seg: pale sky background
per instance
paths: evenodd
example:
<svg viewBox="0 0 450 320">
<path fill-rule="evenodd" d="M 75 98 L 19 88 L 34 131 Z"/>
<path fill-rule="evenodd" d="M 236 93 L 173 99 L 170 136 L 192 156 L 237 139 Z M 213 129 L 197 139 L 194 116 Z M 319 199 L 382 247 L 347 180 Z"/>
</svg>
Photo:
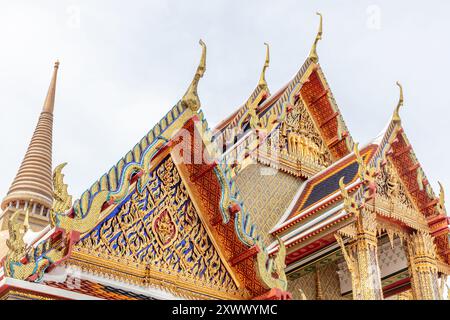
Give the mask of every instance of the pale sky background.
<svg viewBox="0 0 450 320">
<path fill-rule="evenodd" d="M 183 95 L 192 78 L 200 56 L 199 37 L 208 45 L 207 70 L 198 87 L 203 109 L 211 126 L 217 123 L 245 101 L 257 83 L 265 54 L 264 42 L 269 42 L 271 50 L 271 61 L 266 78 L 273 93 L 291 79 L 305 60 L 317 30 L 318 20 L 315 12 L 320 11 L 324 17 L 324 33 L 318 49 L 321 64 L 346 123 L 354 139 L 364 144 L 377 135 L 389 119 L 398 99 L 398 89 L 394 82 L 400 79 L 405 91 L 405 106 L 401 113 L 405 130 L 430 181 L 437 193 L 437 180 L 441 180 L 450 191 L 450 176 L 446 159 L 450 158 L 449 137 L 450 98 L 448 89 L 450 70 L 449 20 L 450 1 L 244 1 L 66 1 L 0 1 L 0 197 L 4 196 L 16 173 L 35 127 L 46 94 L 55 58 L 61 61 L 58 81 L 54 124 L 53 165 L 68 161 L 65 173 L 70 193 L 77 197 L 132 148 Z"/>
</svg>

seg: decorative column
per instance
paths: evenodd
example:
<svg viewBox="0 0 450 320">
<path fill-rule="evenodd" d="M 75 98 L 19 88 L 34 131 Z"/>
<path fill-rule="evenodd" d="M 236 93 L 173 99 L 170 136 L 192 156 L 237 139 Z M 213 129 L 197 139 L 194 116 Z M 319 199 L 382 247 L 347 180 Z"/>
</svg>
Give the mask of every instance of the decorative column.
<svg viewBox="0 0 450 320">
<path fill-rule="evenodd" d="M 437 300 L 441 298 L 440 295 L 438 281 L 438 272 L 436 260 L 436 249 L 433 238 L 429 233 L 422 231 L 418 231 L 412 235 L 407 245 L 407 248 L 413 293 L 415 299 L 422 300 Z"/>
<path fill-rule="evenodd" d="M 315 276 L 316 294 L 316 300 L 325 300 L 321 282 L 320 279 L 320 275 L 319 268 L 318 264 L 315 268 Z"/>
<path fill-rule="evenodd" d="M 346 248 L 340 235 L 336 235 L 338 242 L 341 246 L 342 251 L 348 267 L 351 274 L 353 298 L 355 300 L 382 300 L 383 296 L 377 250 L 376 223 L 375 213 L 363 210 L 362 209 L 355 222 L 354 236 L 352 240 Z"/>
<path fill-rule="evenodd" d="M 342 239 L 337 238 L 352 276 L 353 299 L 358 300 L 383 300 L 383 295 L 380 271 L 378 260 L 377 239 L 377 227 L 376 214 L 373 209 L 369 209 L 366 205 L 369 201 L 374 201 L 376 192 L 376 185 L 375 178 L 378 171 L 378 167 L 368 167 L 361 156 L 358 148 L 358 144 L 354 144 L 354 152 L 358 166 L 358 174 L 359 178 L 362 183 L 362 188 L 358 190 L 355 196 L 350 196 L 348 191 L 344 183 L 344 177 L 340 178 L 339 185 L 344 204 L 344 210 L 355 217 L 355 223 L 348 235 L 354 240 L 350 243 L 351 255 L 346 252 Z"/>
<path fill-rule="evenodd" d="M 376 237 L 377 227 L 375 213 L 364 210 L 362 210 L 356 222 L 356 229 L 357 233 L 356 244 L 356 254 L 360 280 L 360 299 L 365 300 L 383 300 L 383 295 L 381 281 L 380 270 L 378 262 L 377 245 L 377 235 Z"/>
</svg>

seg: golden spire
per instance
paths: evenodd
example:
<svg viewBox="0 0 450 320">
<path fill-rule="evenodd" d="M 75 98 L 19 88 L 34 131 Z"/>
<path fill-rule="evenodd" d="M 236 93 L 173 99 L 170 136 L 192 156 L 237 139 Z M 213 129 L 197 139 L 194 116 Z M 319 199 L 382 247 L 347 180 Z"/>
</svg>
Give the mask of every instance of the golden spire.
<svg viewBox="0 0 450 320">
<path fill-rule="evenodd" d="M 394 111 L 393 117 L 393 121 L 400 122 L 401 120 L 399 114 L 399 110 L 401 106 L 403 106 L 404 99 L 403 94 L 403 89 L 401 84 L 397 81 L 396 83 L 398 87 L 399 85 L 400 90 L 400 94 L 398 103 Z"/>
<path fill-rule="evenodd" d="M 45 215 L 52 205 L 53 198 L 52 189 L 52 135 L 53 117 L 57 72 L 60 63 L 57 61 L 54 66 L 53 74 L 43 108 L 28 148 L 17 174 L 6 196 L 1 203 L 1 209 L 5 209 L 8 207 L 22 207 L 26 202 L 29 207 L 34 203 L 39 211 L 37 213 L 42 213 L 42 219 L 48 219 Z"/>
<path fill-rule="evenodd" d="M 200 100 L 197 93 L 197 89 L 200 78 L 203 77 L 204 73 L 206 69 L 206 45 L 200 38 L 199 43 L 202 47 L 202 54 L 200 62 L 193 79 L 188 89 L 185 94 L 181 100 L 181 104 L 186 108 L 190 108 L 191 110 L 195 112 L 199 110 L 201 105 Z"/>
<path fill-rule="evenodd" d="M 263 67 L 258 85 L 258 86 L 263 88 L 268 86 L 265 78 L 265 72 L 266 70 L 269 66 L 270 59 L 269 52 L 269 44 L 265 43 L 264 44 L 266 47 L 266 55 L 265 62 Z"/>
<path fill-rule="evenodd" d="M 323 19 L 321 13 L 318 12 L 315 14 L 319 15 L 320 19 L 318 32 L 315 39 L 309 55 L 309 57 L 313 62 L 317 63 L 319 59 L 317 53 L 316 48 L 317 50 L 317 44 L 322 38 L 322 25 Z"/>
<path fill-rule="evenodd" d="M 53 113 L 54 107 L 55 97 L 56 87 L 57 73 L 59 66 L 59 61 L 57 60 L 54 65 L 54 69 L 51 81 L 46 98 L 44 103 L 43 110 L 41 111 L 46 112 Z"/>
</svg>

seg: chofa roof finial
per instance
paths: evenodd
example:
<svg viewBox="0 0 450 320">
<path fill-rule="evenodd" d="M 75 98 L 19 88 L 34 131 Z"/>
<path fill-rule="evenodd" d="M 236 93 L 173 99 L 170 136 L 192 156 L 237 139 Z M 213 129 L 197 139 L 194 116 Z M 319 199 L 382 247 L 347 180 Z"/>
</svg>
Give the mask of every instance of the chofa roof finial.
<svg viewBox="0 0 450 320">
<path fill-rule="evenodd" d="M 315 39 L 309 55 L 309 57 L 313 62 L 317 63 L 319 59 L 317 53 L 316 48 L 317 50 L 317 45 L 318 41 L 322 39 L 322 23 L 323 21 L 322 14 L 318 12 L 315 13 L 320 16 L 320 20 L 318 32 Z"/>
<path fill-rule="evenodd" d="M 266 47 L 266 53 L 265 62 L 263 67 L 258 85 L 258 86 L 263 87 L 267 87 L 267 83 L 265 77 L 265 72 L 266 70 L 269 66 L 270 59 L 269 52 L 269 45 L 268 43 L 264 43 L 264 44 Z"/>
<path fill-rule="evenodd" d="M 197 93 L 197 89 L 200 78 L 203 77 L 204 73 L 206 69 L 206 45 L 200 38 L 199 43 L 202 47 L 202 54 L 199 65 L 197 69 L 193 79 L 188 89 L 185 94 L 181 100 L 181 104 L 186 108 L 190 108 L 191 110 L 195 112 L 199 110 L 201 105 L 200 100 Z"/>
<path fill-rule="evenodd" d="M 403 88 L 401 84 L 397 81 L 396 83 L 398 87 L 399 85 L 400 90 L 400 94 L 398 103 L 394 111 L 393 117 L 393 121 L 400 122 L 401 120 L 399 113 L 399 108 L 403 106 L 404 99 L 403 94 Z"/>
</svg>

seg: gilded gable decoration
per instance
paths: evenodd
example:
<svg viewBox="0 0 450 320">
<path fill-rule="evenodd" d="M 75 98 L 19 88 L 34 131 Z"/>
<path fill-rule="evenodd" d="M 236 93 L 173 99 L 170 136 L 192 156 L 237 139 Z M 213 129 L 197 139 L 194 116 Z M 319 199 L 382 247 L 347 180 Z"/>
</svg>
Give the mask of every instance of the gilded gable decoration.
<svg viewBox="0 0 450 320">
<path fill-rule="evenodd" d="M 396 83 L 400 90 L 400 94 L 398 103 L 394 111 L 393 117 L 393 121 L 396 122 L 400 122 L 401 120 L 399 113 L 400 107 L 404 106 L 403 105 L 404 100 L 403 93 L 403 88 L 401 84 L 397 81 Z"/>
<path fill-rule="evenodd" d="M 62 170 L 68 163 L 62 163 L 55 168 L 53 174 L 53 195 L 54 199 L 53 204 L 50 215 L 51 219 L 51 223 L 54 225 L 53 217 L 55 212 L 64 212 L 70 209 L 72 205 L 72 196 L 68 194 L 68 189 L 67 191 L 68 186 L 64 182 L 64 175 L 62 174 Z"/>
<path fill-rule="evenodd" d="M 317 46 L 318 42 L 322 39 L 322 17 L 321 13 L 317 12 L 316 14 L 320 17 L 319 28 L 315 39 L 310 52 L 309 57 L 310 59 L 316 63 L 317 63 L 319 59 L 318 57 L 317 50 Z"/>
<path fill-rule="evenodd" d="M 199 43 L 202 48 L 202 53 L 199 65 L 197 69 L 193 79 L 187 91 L 181 100 L 181 104 L 186 108 L 188 108 L 195 112 L 199 110 L 201 105 L 200 100 L 198 96 L 197 89 L 200 78 L 202 78 L 206 69 L 206 45 L 200 38 Z"/>
<path fill-rule="evenodd" d="M 185 186 L 171 158 L 167 157 L 150 175 L 149 182 L 141 194 L 134 192 L 130 195 L 130 200 L 120 206 L 106 219 L 76 245 L 76 251 L 94 255 L 97 250 L 108 252 L 113 257 L 126 257 L 131 261 L 151 270 L 185 277 L 189 282 L 204 281 L 217 290 L 237 294 L 245 294 L 239 293 L 236 285 L 222 262 L 218 253 L 200 219 L 199 215 L 190 199 Z"/>
</svg>

